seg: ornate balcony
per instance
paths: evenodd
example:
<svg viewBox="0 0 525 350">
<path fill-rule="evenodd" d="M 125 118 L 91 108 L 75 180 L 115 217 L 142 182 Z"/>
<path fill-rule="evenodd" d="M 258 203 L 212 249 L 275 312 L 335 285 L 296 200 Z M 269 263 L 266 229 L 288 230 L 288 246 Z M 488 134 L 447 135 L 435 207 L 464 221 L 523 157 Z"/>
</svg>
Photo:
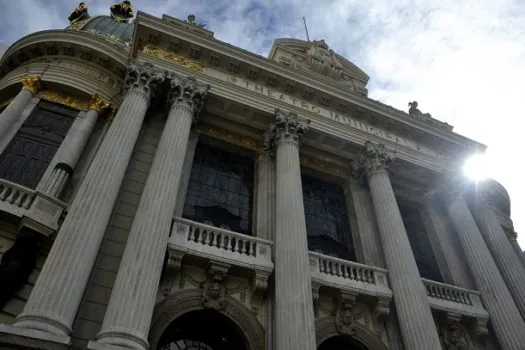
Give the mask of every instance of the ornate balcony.
<svg viewBox="0 0 525 350">
<path fill-rule="evenodd" d="M 168 260 L 166 282 L 162 292 L 167 293 L 171 287 L 169 280 L 173 281 L 184 259 L 191 260 L 194 265 L 203 266 L 214 271 L 223 270 L 222 274 L 230 273 L 251 279 L 252 287 L 252 308 L 257 309 L 267 288 L 267 281 L 274 268 L 271 255 L 273 242 L 181 218 L 174 218 L 170 237 L 168 243 Z"/>
<path fill-rule="evenodd" d="M 477 319 L 485 323 L 487 322 L 489 317 L 488 313 L 484 308 L 481 301 L 480 294 L 478 291 L 464 289 L 459 287 L 425 279 L 422 279 L 424 285 L 426 289 L 429 300 L 430 306 L 434 309 L 449 313 L 461 315 Z"/>
<path fill-rule="evenodd" d="M 45 235 L 51 235 L 58 230 L 60 219 L 67 207 L 66 203 L 42 193 L 0 178 L 0 211 L 19 220 L 20 224 L 30 227 Z"/>
<path fill-rule="evenodd" d="M 328 256 L 314 252 L 309 252 L 310 260 L 311 276 L 314 294 L 314 301 L 318 298 L 319 288 L 326 287 L 337 290 L 344 293 L 350 293 L 354 295 L 364 295 L 376 299 L 376 312 L 384 315 L 388 314 L 389 304 L 392 297 L 392 292 L 388 285 L 387 274 L 387 270 L 337 258 Z"/>
</svg>

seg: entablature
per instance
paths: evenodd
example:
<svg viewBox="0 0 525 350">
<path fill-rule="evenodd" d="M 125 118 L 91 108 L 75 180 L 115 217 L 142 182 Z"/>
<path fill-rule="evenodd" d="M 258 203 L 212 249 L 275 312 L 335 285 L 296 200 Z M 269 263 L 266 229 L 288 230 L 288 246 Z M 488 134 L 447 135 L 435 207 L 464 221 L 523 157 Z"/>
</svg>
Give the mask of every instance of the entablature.
<svg viewBox="0 0 525 350">
<path fill-rule="evenodd" d="M 431 118 L 426 120 L 409 116 L 408 114 L 368 98 L 343 91 L 333 80 L 299 72 L 279 63 L 223 42 L 189 31 L 183 27 L 174 25 L 167 21 L 139 12 L 137 16 L 132 56 L 137 57 L 141 51 L 152 47 L 159 48 L 171 55 L 186 58 L 200 62 L 203 66 L 202 70 L 207 72 L 212 70 L 226 74 L 236 78 L 244 84 L 252 84 L 254 89 L 264 89 L 287 94 L 295 100 L 301 99 L 307 104 L 316 108 L 326 108 L 331 110 L 334 118 L 346 119 L 368 124 L 372 127 L 387 133 L 392 133 L 425 145 L 436 152 L 462 161 L 468 155 L 486 147 L 451 131 L 451 126 Z"/>
</svg>

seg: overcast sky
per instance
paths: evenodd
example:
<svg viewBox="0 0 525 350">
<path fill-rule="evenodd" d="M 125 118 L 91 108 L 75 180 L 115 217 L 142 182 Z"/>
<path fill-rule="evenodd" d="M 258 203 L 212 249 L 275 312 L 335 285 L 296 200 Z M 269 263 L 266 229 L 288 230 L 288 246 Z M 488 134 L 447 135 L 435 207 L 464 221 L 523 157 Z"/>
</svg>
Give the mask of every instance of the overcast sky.
<svg viewBox="0 0 525 350">
<path fill-rule="evenodd" d="M 198 22 L 206 23 L 218 39 L 267 57 L 273 40 L 280 37 L 306 38 L 302 18 L 306 16 L 311 39 L 325 39 L 331 48 L 363 69 L 370 76 L 369 97 L 406 111 L 408 101 L 417 100 L 422 111 L 455 126 L 454 131 L 488 145 L 484 170 L 506 187 L 512 199 L 512 216 L 521 246 L 525 248 L 525 187 L 521 172 L 523 155 L 518 147 L 518 140 L 525 137 L 523 117 L 525 70 L 525 1 L 497 0 L 439 0 L 371 0 L 363 1 L 341 0 L 260 0 L 256 2 L 245 0 L 144 0 L 132 2 L 135 8 L 159 17 L 164 13 L 179 18 L 186 18 L 187 14 L 194 13 Z M 41 30 L 66 27 L 68 15 L 76 5 L 72 0 L 0 0 L 0 42 L 9 45 L 24 35 Z M 111 0 L 87 0 L 90 15 L 107 14 Z"/>
</svg>

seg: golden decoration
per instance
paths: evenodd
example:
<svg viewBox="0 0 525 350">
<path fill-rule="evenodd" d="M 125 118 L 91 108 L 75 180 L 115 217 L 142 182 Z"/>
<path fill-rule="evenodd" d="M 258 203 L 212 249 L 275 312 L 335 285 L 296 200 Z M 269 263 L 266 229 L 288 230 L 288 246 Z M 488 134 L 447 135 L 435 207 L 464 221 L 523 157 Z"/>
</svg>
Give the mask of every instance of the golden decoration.
<svg viewBox="0 0 525 350">
<path fill-rule="evenodd" d="M 164 59 L 177 64 L 185 67 L 189 69 L 201 72 L 204 70 L 205 66 L 204 64 L 198 61 L 189 60 L 182 56 L 171 53 L 164 50 L 158 47 L 150 45 L 146 45 L 142 51 L 145 53 L 159 58 Z"/>
<path fill-rule="evenodd" d="M 343 178 L 348 179 L 352 176 L 351 168 L 344 168 L 335 164 L 313 157 L 302 154 L 300 156 L 300 164 L 309 168 L 333 175 Z"/>
<path fill-rule="evenodd" d="M 253 150 L 257 150 L 257 144 L 255 140 L 249 137 L 239 134 L 223 129 L 218 128 L 213 126 L 205 125 L 200 124 L 196 129 L 203 134 L 225 141 L 229 143 L 233 144 L 249 149 Z"/>
<path fill-rule="evenodd" d="M 90 18 L 89 18 L 82 20 L 78 21 L 76 20 L 70 24 L 71 28 L 75 30 L 80 30 L 84 25 Z"/>
<path fill-rule="evenodd" d="M 77 110 L 86 111 L 90 109 L 90 102 L 86 100 L 83 101 L 77 98 L 69 96 L 59 93 L 53 91 L 45 90 L 46 91 L 39 92 L 36 96 L 42 99 L 69 107 Z"/>
<path fill-rule="evenodd" d="M 89 107 L 90 110 L 94 110 L 100 113 L 109 107 L 109 103 L 105 101 L 97 94 L 93 94 L 90 102 Z"/>
<path fill-rule="evenodd" d="M 41 79 L 40 76 L 35 75 L 31 75 L 25 74 L 27 75 L 22 76 L 21 81 L 23 88 L 24 89 L 32 93 L 33 95 L 37 93 L 41 86 L 40 81 L 41 83 Z"/>
</svg>

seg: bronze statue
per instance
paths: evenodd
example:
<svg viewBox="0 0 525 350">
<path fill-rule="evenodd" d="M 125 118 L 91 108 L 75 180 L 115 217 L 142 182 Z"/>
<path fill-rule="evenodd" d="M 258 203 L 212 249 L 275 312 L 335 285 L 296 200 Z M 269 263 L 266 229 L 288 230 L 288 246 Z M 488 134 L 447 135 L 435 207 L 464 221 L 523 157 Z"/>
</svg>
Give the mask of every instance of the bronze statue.
<svg viewBox="0 0 525 350">
<path fill-rule="evenodd" d="M 70 22 L 70 24 L 73 24 L 82 20 L 90 18 L 90 16 L 88 12 L 88 8 L 85 2 L 80 2 L 78 6 L 75 9 L 70 15 L 68 18 Z"/>
<path fill-rule="evenodd" d="M 126 0 L 119 3 L 117 3 L 111 6 L 110 9 L 111 14 L 111 18 L 119 22 L 128 22 L 128 20 L 134 16 L 133 11 L 133 9 L 130 1 Z"/>
</svg>

